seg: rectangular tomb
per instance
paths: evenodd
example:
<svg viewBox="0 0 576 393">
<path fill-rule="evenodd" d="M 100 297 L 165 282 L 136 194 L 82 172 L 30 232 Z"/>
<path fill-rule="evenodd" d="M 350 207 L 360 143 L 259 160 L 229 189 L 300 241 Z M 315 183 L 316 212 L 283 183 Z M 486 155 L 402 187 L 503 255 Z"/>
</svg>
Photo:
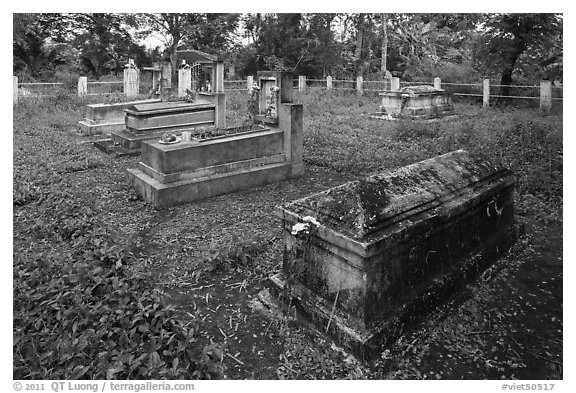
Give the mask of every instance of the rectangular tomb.
<svg viewBox="0 0 576 393">
<path fill-rule="evenodd" d="M 255 125 L 253 130 L 237 132 L 226 135 L 197 140 L 167 144 L 153 140 L 142 142 L 142 159 L 137 168 L 128 170 L 130 182 L 140 197 L 158 207 L 169 206 L 193 201 L 299 176 L 303 170 L 302 157 L 302 104 L 284 104 L 281 110 L 284 118 L 279 128 Z"/>
<path fill-rule="evenodd" d="M 80 134 L 84 135 L 107 134 L 116 131 L 122 131 L 125 127 L 125 115 L 124 110 L 136 104 L 152 104 L 162 102 L 158 99 L 143 100 L 125 102 L 110 104 L 101 103 L 87 105 L 85 109 L 85 119 L 79 122 L 80 130 Z"/>
<path fill-rule="evenodd" d="M 135 104 L 125 109 L 125 129 L 110 133 L 113 142 L 125 149 L 139 152 L 142 142 L 146 140 L 158 139 L 162 134 L 169 132 L 178 134 L 185 130 L 189 131 L 198 127 L 205 127 L 225 128 L 225 93 L 210 93 L 208 94 L 197 94 L 195 102 L 160 102 L 145 104 Z"/>
<path fill-rule="evenodd" d="M 515 177 L 512 172 L 472 158 L 467 152 L 459 150 L 386 173 L 371 176 L 363 180 L 351 182 L 293 202 L 278 208 L 282 223 L 285 247 L 282 273 L 272 277 L 273 286 L 284 299 L 294 304 L 323 330 L 327 329 L 339 343 L 362 357 L 378 356 L 381 346 L 391 342 L 456 290 L 474 278 L 512 245 L 517 236 L 513 198 Z"/>
<path fill-rule="evenodd" d="M 442 89 L 438 89 L 431 86 L 413 86 L 406 87 L 397 91 L 387 91 L 379 94 L 382 98 L 382 108 L 386 113 L 393 116 L 402 116 L 419 118 L 426 117 L 439 117 L 453 113 L 453 106 L 450 94 Z"/>
<path fill-rule="evenodd" d="M 162 102 L 150 104 L 139 104 L 129 107 L 125 110 L 126 116 L 126 126 L 127 130 L 135 134 L 143 134 L 152 131 L 175 131 L 189 128 L 200 125 L 213 125 L 215 120 L 215 105 L 212 103 L 201 103 L 201 104 L 181 102 Z"/>
</svg>

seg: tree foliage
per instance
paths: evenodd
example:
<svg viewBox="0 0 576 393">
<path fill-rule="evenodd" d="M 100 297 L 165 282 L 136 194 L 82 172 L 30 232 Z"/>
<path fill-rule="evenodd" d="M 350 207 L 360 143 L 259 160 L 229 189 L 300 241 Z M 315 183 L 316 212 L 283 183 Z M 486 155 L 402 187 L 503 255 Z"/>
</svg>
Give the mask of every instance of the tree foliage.
<svg viewBox="0 0 576 393">
<path fill-rule="evenodd" d="M 41 78 L 59 67 L 65 67 L 97 77 L 120 70 L 122 63 L 131 57 L 141 66 L 158 59 L 159 54 L 140 46 L 141 40 L 153 34 L 162 40 L 165 48 L 164 57 L 171 59 L 176 70 L 176 50 L 184 48 L 200 50 L 221 56 L 243 76 L 254 74 L 259 70 L 283 69 L 315 79 L 329 74 L 341 79 L 361 75 L 369 79 L 385 77 L 386 70 L 407 80 L 437 76 L 453 81 L 471 81 L 483 76 L 499 76 L 503 85 L 509 85 L 513 78 L 534 81 L 543 77 L 560 80 L 562 72 L 562 16 L 558 14 L 455 14 L 299 13 L 189 13 L 121 14 L 90 14 L 14 14 L 13 48 L 15 73 Z"/>
<path fill-rule="evenodd" d="M 477 66 L 485 73 L 489 75 L 501 75 L 501 95 L 508 95 L 508 86 L 512 83 L 514 74 L 525 78 L 532 76 L 552 78 L 561 78 L 562 66 L 554 68 L 550 65 L 557 65 L 562 56 L 562 29 L 563 25 L 562 16 L 558 14 L 490 14 L 484 16 L 485 24 L 485 29 L 475 43 L 474 54 Z M 531 69 L 531 75 L 522 74 L 525 69 Z"/>
</svg>

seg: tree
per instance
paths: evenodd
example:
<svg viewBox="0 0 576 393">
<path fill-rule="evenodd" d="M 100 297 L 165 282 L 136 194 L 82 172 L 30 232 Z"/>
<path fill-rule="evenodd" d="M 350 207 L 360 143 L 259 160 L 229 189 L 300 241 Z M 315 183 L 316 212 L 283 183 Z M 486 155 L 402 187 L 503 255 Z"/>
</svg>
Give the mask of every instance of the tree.
<svg viewBox="0 0 576 393">
<path fill-rule="evenodd" d="M 246 32 L 246 36 L 250 38 L 252 42 L 243 50 L 239 57 L 242 63 L 241 68 L 243 73 L 254 73 L 259 70 L 288 70 L 300 73 L 304 75 L 311 75 L 318 71 L 320 61 L 311 55 L 320 44 L 319 40 L 309 29 L 308 21 L 303 14 L 296 13 L 284 14 L 248 14 L 242 18 Z"/>
<path fill-rule="evenodd" d="M 340 59 L 340 53 L 342 49 L 342 45 L 335 40 L 335 32 L 331 26 L 339 14 L 325 13 L 316 13 L 314 14 L 306 14 L 305 18 L 308 24 L 308 37 L 314 41 L 314 45 L 309 50 L 311 60 L 306 62 L 309 67 L 313 69 L 310 76 L 321 76 L 332 75 L 338 66 Z"/>
<path fill-rule="evenodd" d="M 78 51 L 81 71 L 92 75 L 98 78 L 111 70 L 119 71 L 129 57 L 133 57 L 131 52 L 144 53 L 144 49 L 135 44 L 132 36 L 129 32 L 129 28 L 134 25 L 133 14 L 78 13 L 74 14 L 61 13 L 55 14 L 39 14 L 39 24 L 46 34 L 46 44 L 52 47 L 56 45 L 68 45 Z"/>
<path fill-rule="evenodd" d="M 545 60 L 551 57 L 550 48 L 555 48 L 561 52 L 562 32 L 562 14 L 490 14 L 486 16 L 485 29 L 477 43 L 475 53 L 475 58 L 479 67 L 488 73 L 493 72 L 499 72 L 501 76 L 500 85 L 501 83 L 500 95 L 509 96 L 514 73 L 522 63 L 533 64 L 541 63 L 546 65 Z"/>
<path fill-rule="evenodd" d="M 382 78 L 386 78 L 387 74 L 387 57 L 388 41 L 388 37 L 387 30 L 388 18 L 387 14 L 383 13 L 381 15 L 381 32 L 382 36 L 381 53 L 381 68 Z"/>
<path fill-rule="evenodd" d="M 174 75 L 177 69 L 177 50 L 183 43 L 191 49 L 197 49 L 221 55 L 233 46 L 233 36 L 238 24 L 240 14 L 212 14 L 190 13 L 161 13 L 159 14 L 144 14 L 141 19 L 141 27 L 140 36 L 149 35 L 153 32 L 159 32 L 166 47 L 166 56 L 171 60 Z"/>
<path fill-rule="evenodd" d="M 46 23 L 47 19 L 44 14 L 19 14 L 15 13 L 13 16 L 13 68 L 14 74 L 35 79 L 39 78 L 48 77 L 59 67 L 68 65 L 70 68 L 74 68 L 79 54 L 71 45 L 65 42 L 57 42 L 51 39 L 51 32 Z"/>
</svg>

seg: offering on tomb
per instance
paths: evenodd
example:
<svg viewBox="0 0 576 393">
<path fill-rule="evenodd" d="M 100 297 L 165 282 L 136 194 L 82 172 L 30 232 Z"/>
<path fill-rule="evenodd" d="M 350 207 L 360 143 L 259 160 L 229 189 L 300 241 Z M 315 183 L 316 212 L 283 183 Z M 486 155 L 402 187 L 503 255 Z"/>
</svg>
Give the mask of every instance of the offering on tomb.
<svg viewBox="0 0 576 393">
<path fill-rule="evenodd" d="M 163 144 L 172 143 L 176 143 L 178 138 L 173 134 L 171 133 L 164 133 L 161 138 L 160 141 L 160 143 L 165 143 Z"/>
</svg>

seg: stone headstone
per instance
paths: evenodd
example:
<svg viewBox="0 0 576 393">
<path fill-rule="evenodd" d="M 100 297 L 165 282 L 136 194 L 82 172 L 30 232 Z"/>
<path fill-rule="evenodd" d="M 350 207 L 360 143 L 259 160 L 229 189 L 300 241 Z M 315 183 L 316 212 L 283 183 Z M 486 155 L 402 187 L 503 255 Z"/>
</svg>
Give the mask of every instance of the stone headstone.
<svg viewBox="0 0 576 393">
<path fill-rule="evenodd" d="M 124 94 L 128 97 L 133 97 L 139 95 L 139 71 L 135 68 L 129 67 L 124 69 Z"/>
<path fill-rule="evenodd" d="M 180 68 L 178 71 L 178 97 L 186 97 L 187 95 L 187 90 L 191 90 L 191 70 L 188 66 L 188 68 Z"/>
</svg>

